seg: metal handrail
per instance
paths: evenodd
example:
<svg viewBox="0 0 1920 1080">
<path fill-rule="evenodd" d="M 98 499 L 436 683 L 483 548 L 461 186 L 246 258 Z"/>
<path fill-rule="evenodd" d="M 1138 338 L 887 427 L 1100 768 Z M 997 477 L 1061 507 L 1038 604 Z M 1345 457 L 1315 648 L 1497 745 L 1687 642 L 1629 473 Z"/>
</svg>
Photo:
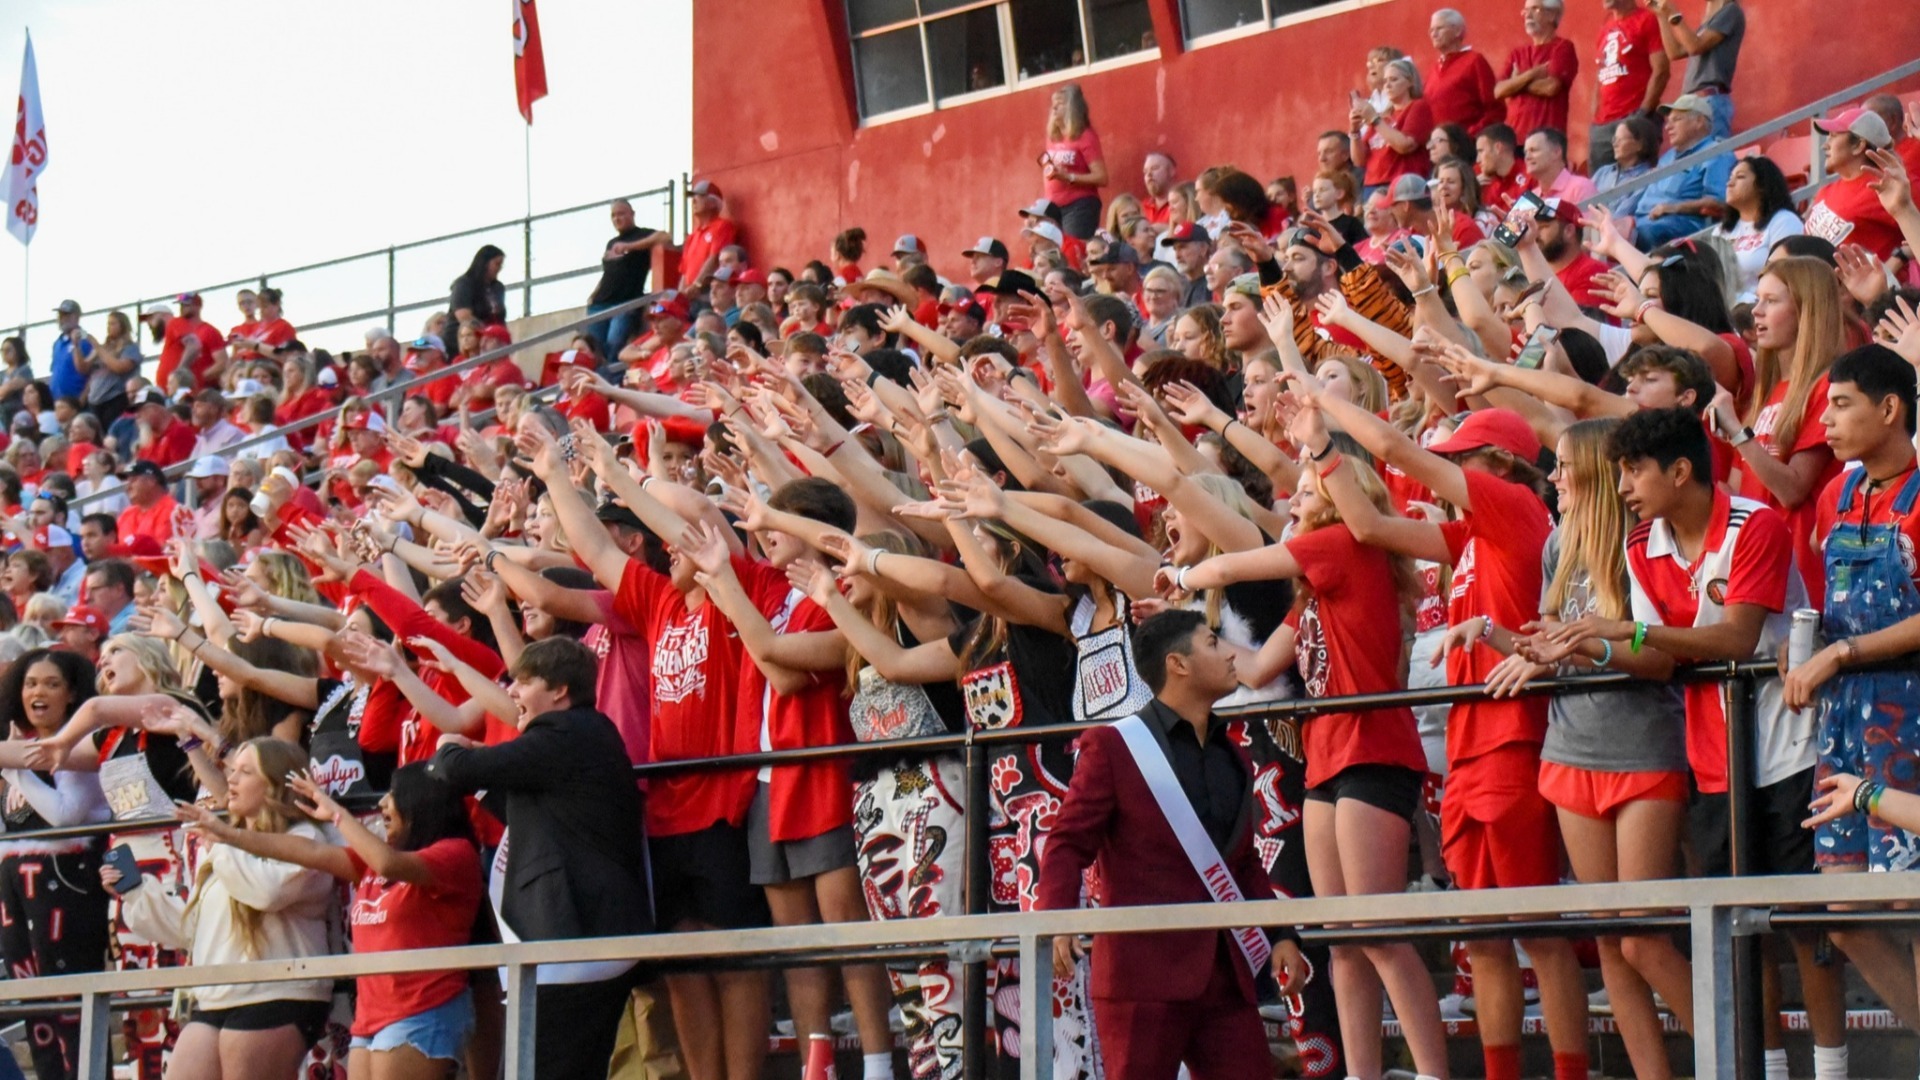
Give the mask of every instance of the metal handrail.
<svg viewBox="0 0 1920 1080">
<path fill-rule="evenodd" d="M 1800 122 L 1821 116 L 1833 108 L 1859 98 L 1883 86 L 1920 73 L 1920 58 L 1828 95 L 1767 122 L 1709 144 L 1669 163 L 1580 202 L 1581 207 L 1609 203 L 1623 196 L 1636 193 L 1655 183 L 1684 172 L 1756 140 Z M 1817 182 L 1802 191 L 1818 188 Z"/>
<path fill-rule="evenodd" d="M 406 242 L 275 271 L 268 271 L 185 290 L 204 294 L 232 288 L 268 285 L 273 279 L 325 269 L 379 256 L 388 259 L 388 296 L 393 296 L 393 256 L 440 243 L 518 226 L 527 231 L 534 223 L 574 214 L 620 199 L 634 201 L 662 197 L 667 213 L 667 232 L 671 234 L 676 216 L 675 202 L 681 185 L 671 179 L 663 185 L 627 195 L 621 195 L 431 237 Z M 161 296 L 82 310 L 81 318 L 100 316 L 114 310 L 132 309 L 136 316 L 153 307 L 168 307 L 175 292 Z M 301 331 L 327 328 L 381 315 L 391 315 L 418 307 L 390 305 L 348 318 L 335 318 L 303 324 Z M 542 278 L 527 278 L 510 286 L 528 293 L 533 287 L 567 279 L 599 268 L 595 267 Z M 57 319 L 43 319 L 18 325 L 19 334 L 57 326 Z M 431 302 L 445 302 L 444 295 Z"/>
<path fill-rule="evenodd" d="M 213 455 L 231 459 L 242 451 L 273 442 L 289 434 L 306 430 L 336 419 L 349 404 L 355 402 L 370 404 L 385 401 L 396 403 L 388 409 L 390 413 L 397 411 L 397 403 L 411 392 L 437 380 L 461 374 L 547 340 L 576 333 L 588 325 L 640 309 L 658 300 L 665 292 L 652 292 L 598 312 L 534 334 L 519 341 L 490 349 L 436 371 L 396 383 L 360 397 L 350 398 L 338 405 L 284 425 L 277 425 L 259 434 L 218 449 Z M 75 499 L 68 505 L 77 509 L 96 501 L 125 493 L 117 487 Z M 184 477 L 192 467 L 193 462 L 181 462 L 164 470 L 169 482 Z"/>
</svg>

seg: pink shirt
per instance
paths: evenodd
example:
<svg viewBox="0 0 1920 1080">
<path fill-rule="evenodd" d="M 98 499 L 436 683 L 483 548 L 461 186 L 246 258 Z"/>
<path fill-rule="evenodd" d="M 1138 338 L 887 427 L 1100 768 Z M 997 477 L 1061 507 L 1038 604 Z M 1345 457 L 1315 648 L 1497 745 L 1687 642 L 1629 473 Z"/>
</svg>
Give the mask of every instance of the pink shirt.
<svg viewBox="0 0 1920 1080">
<path fill-rule="evenodd" d="M 1057 176 L 1044 180 L 1044 194 L 1047 200 L 1057 206 L 1064 206 L 1082 198 L 1098 195 L 1098 189 L 1089 186 L 1069 184 L 1063 178 L 1068 173 L 1083 175 L 1091 171 L 1092 162 L 1103 159 L 1099 137 L 1094 129 L 1089 127 L 1076 138 L 1058 142 L 1048 142 L 1044 157 L 1055 166 Z"/>
<path fill-rule="evenodd" d="M 1597 190 L 1591 179 L 1574 172 L 1569 168 L 1563 170 L 1551 184 L 1535 188 L 1543 197 L 1581 202 L 1596 195 Z"/>
<path fill-rule="evenodd" d="M 650 651 L 643 635 L 624 617 L 615 610 L 613 592 L 593 589 L 589 594 L 600 610 L 602 621 L 589 629 L 582 642 L 593 650 L 600 661 L 596 691 L 596 707 L 612 721 L 620 733 L 631 763 L 641 764 L 649 762 L 650 696 L 648 679 Z"/>
</svg>

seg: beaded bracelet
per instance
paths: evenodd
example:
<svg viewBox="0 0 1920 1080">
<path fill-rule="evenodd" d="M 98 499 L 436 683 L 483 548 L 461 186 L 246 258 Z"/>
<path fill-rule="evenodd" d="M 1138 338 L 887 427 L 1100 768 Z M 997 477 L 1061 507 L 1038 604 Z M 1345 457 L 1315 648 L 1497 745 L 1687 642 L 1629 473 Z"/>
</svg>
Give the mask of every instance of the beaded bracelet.
<svg viewBox="0 0 1920 1080">
<path fill-rule="evenodd" d="M 1608 639 L 1600 639 L 1603 649 L 1603 656 L 1596 662 L 1596 667 L 1606 667 L 1610 664 L 1613 657 L 1613 647 Z"/>
</svg>

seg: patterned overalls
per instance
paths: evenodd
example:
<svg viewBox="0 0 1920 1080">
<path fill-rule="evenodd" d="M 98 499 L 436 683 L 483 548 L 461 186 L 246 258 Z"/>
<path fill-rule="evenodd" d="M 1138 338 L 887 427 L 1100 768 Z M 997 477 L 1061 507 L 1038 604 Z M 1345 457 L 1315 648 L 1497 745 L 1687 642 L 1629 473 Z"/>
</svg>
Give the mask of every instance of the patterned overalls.
<svg viewBox="0 0 1920 1080">
<path fill-rule="evenodd" d="M 1909 670 L 1841 673 L 1824 687 L 1818 777 L 1846 771 L 1906 792 L 1920 790 L 1920 676 Z M 1866 478 L 1864 468 L 1847 473 L 1839 500 L 1837 520 L 1826 541 L 1824 560 L 1827 586 L 1823 630 L 1829 642 L 1875 632 L 1920 613 L 1920 590 L 1914 586 L 1915 553 L 1897 524 L 1860 524 L 1846 519 Z M 1851 815 L 1816 828 L 1816 861 L 1822 866 L 1863 866 L 1874 871 L 1912 869 L 1920 859 L 1920 837 L 1877 820 Z M 1912 513 L 1920 493 L 1920 472 L 1911 473 L 1894 500 L 1893 513 L 1901 519 Z"/>
</svg>

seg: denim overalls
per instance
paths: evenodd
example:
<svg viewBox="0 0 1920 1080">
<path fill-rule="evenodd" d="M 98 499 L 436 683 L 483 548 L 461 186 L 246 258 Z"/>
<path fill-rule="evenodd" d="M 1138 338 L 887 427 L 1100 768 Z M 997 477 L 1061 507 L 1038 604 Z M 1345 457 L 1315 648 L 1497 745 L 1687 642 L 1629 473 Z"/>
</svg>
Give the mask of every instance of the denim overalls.
<svg viewBox="0 0 1920 1080">
<path fill-rule="evenodd" d="M 1920 790 L 1920 675 L 1903 670 L 1841 673 L 1823 687 L 1818 776 L 1846 771 L 1906 792 Z M 1914 552 L 1896 523 L 1862 525 L 1847 518 L 1866 479 L 1864 468 L 1846 474 L 1838 503 L 1837 521 L 1825 543 L 1826 604 L 1822 631 L 1830 643 L 1880 630 L 1920 613 L 1920 591 L 1913 583 Z M 1821 866 L 1864 866 L 1872 870 L 1907 870 L 1920 861 L 1920 836 L 1875 820 L 1852 815 L 1816 828 L 1816 858 Z M 1894 514 L 1902 518 L 1911 513 L 1920 494 L 1920 469 L 1910 474 L 1895 497 Z"/>
</svg>

